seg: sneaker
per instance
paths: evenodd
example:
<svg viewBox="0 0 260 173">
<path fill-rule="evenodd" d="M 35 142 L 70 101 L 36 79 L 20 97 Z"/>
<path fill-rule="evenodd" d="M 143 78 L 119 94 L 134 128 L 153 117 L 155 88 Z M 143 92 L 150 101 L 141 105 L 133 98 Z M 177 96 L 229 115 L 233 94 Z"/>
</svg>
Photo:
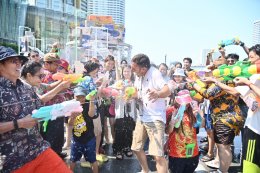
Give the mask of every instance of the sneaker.
<svg viewBox="0 0 260 173">
<path fill-rule="evenodd" d="M 106 155 L 102 154 L 98 154 L 97 156 L 96 154 L 96 160 L 100 162 L 107 162 L 108 161 L 108 157 Z"/>
<path fill-rule="evenodd" d="M 87 162 L 85 161 L 80 163 L 81 167 L 86 167 L 90 168 L 91 166 L 90 162 Z"/>
<path fill-rule="evenodd" d="M 65 152 L 60 152 L 62 153 L 58 153 L 59 157 L 63 159 L 65 159 L 67 157 L 67 153 Z"/>
</svg>

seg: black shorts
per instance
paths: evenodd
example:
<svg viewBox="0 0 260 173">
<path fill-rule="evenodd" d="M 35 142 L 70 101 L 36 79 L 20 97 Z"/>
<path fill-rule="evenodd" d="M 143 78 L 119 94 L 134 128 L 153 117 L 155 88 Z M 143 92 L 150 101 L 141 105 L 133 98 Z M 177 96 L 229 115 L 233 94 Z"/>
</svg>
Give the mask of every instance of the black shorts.
<svg viewBox="0 0 260 173">
<path fill-rule="evenodd" d="M 99 107 L 101 116 L 104 116 L 110 118 L 115 118 L 115 115 L 111 115 L 109 112 L 110 105 L 106 105 L 102 103 Z"/>
<path fill-rule="evenodd" d="M 232 144 L 235 136 L 235 132 L 234 129 L 232 129 L 224 124 L 223 124 L 220 120 L 216 122 L 214 126 L 214 139 L 217 144 L 221 144 L 226 145 Z"/>
<path fill-rule="evenodd" d="M 176 158 L 169 156 L 169 168 L 171 172 L 172 173 L 194 173 L 194 172 L 198 165 L 199 161 L 199 156 L 197 156 L 189 158 Z"/>
</svg>

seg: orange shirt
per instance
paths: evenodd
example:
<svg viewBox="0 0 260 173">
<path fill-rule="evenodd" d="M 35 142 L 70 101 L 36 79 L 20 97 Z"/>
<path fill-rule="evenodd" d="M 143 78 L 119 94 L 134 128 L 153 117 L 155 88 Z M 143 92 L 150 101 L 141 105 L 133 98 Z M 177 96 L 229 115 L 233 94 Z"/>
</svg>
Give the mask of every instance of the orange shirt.
<svg viewBox="0 0 260 173">
<path fill-rule="evenodd" d="M 186 154 L 186 150 L 187 144 L 194 144 L 194 146 L 193 153 L 191 157 L 194 157 L 198 155 L 199 154 L 197 141 L 196 128 L 190 125 L 190 122 L 187 114 L 185 112 L 184 114 L 182 124 L 179 128 L 182 128 L 179 130 L 179 134 L 177 131 L 173 131 L 169 136 L 169 142 L 168 140 L 169 150 L 169 156 L 173 157 L 182 158 L 187 158 Z"/>
</svg>

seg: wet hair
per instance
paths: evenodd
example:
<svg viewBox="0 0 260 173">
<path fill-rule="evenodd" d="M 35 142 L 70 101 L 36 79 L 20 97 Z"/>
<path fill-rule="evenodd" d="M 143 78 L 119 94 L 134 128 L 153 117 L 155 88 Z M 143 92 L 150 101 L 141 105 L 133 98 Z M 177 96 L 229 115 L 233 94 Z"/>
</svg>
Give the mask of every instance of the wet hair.
<svg viewBox="0 0 260 173">
<path fill-rule="evenodd" d="M 249 53 L 251 51 L 255 52 L 259 57 L 260 55 L 260 44 L 257 44 L 255 45 L 250 48 L 249 49 Z"/>
<path fill-rule="evenodd" d="M 150 60 L 148 56 L 144 54 L 139 54 L 135 55 L 132 59 L 132 62 L 136 63 L 138 66 L 147 68 L 148 69 L 151 67 Z"/>
<path fill-rule="evenodd" d="M 38 72 L 41 70 L 42 66 L 39 62 L 31 61 L 28 62 L 24 65 L 23 66 L 21 72 L 21 77 L 26 78 L 28 73 L 29 73 L 33 76 Z"/>
<path fill-rule="evenodd" d="M 40 53 L 36 50 L 32 50 L 28 53 L 28 57 L 32 56 L 31 55 L 31 53 L 35 53 L 38 54 Z"/>
<path fill-rule="evenodd" d="M 232 54 L 228 54 L 226 57 L 226 59 L 230 59 L 228 58 L 234 59 L 238 61 L 239 59 L 239 55 L 235 54 L 236 53 L 230 53 Z"/>
<path fill-rule="evenodd" d="M 104 62 L 113 61 L 115 61 L 115 59 L 112 55 L 108 55 L 104 60 Z"/>
<path fill-rule="evenodd" d="M 86 62 L 84 66 L 84 69 L 87 71 L 83 73 L 83 76 L 85 76 L 89 75 L 89 73 L 97 69 L 99 69 L 99 66 L 101 66 L 97 63 L 90 60 Z"/>
<path fill-rule="evenodd" d="M 184 61 L 186 60 L 189 61 L 190 64 L 192 64 L 192 59 L 188 57 L 187 57 L 182 60 Z"/>
<path fill-rule="evenodd" d="M 162 66 L 166 67 L 167 71 L 168 70 L 168 66 L 164 63 L 162 63 L 157 67 L 160 68 Z"/>
</svg>

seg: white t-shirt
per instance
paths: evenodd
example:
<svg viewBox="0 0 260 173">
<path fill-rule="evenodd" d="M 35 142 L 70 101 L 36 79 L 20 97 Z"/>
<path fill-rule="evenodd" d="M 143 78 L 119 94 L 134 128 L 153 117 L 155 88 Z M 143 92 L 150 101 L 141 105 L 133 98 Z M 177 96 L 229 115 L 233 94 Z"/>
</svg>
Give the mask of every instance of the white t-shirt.
<svg viewBox="0 0 260 173">
<path fill-rule="evenodd" d="M 246 119 L 245 126 L 246 126 L 254 132 L 258 134 L 259 136 L 260 134 L 260 108 L 259 108 L 254 112 L 252 112 L 249 108 L 248 110 L 248 114 Z"/>
<path fill-rule="evenodd" d="M 135 121 L 136 117 L 137 112 L 136 114 L 135 100 L 129 100 L 127 103 L 125 100 L 123 97 L 123 96 L 119 97 L 116 97 L 115 102 L 115 119 L 124 118 L 124 116 L 125 112 L 128 117 L 128 114 L 131 118 L 132 117 Z"/>
<path fill-rule="evenodd" d="M 134 85 L 137 89 L 139 100 L 143 101 L 141 102 L 143 103 L 137 102 L 139 105 L 138 117 L 137 118 L 143 122 L 154 122 L 157 120 L 161 121 L 165 123 L 166 123 L 166 111 L 165 98 L 158 98 L 155 102 L 149 101 L 148 97 L 149 99 L 148 89 L 152 90 L 154 89 L 158 91 L 159 91 L 167 84 L 163 78 L 159 70 L 151 66 L 144 77 L 137 77 L 135 81 Z"/>
<path fill-rule="evenodd" d="M 249 107 L 248 112 L 248 114 L 246 119 L 245 126 L 246 128 L 246 126 L 254 132 L 260 135 L 260 109 L 259 107 L 253 112 Z M 250 79 L 251 82 L 258 87 L 260 87 L 260 79 L 259 81 L 260 76 L 259 74 L 255 74 L 251 76 Z M 243 89 L 242 92 L 240 90 L 241 95 L 244 96 L 248 93 L 248 89 L 250 93 L 250 89 L 249 86 L 247 91 L 247 89 Z M 245 102 L 247 103 L 246 100 Z"/>
</svg>

